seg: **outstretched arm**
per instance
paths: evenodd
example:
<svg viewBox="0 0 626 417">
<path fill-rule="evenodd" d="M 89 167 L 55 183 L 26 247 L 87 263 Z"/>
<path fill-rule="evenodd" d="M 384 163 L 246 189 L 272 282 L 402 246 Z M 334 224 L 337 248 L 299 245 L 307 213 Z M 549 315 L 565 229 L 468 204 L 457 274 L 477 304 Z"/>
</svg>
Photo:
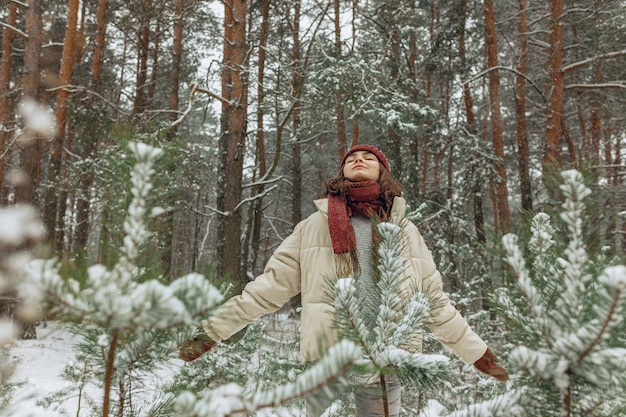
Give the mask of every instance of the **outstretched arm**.
<svg viewBox="0 0 626 417">
<path fill-rule="evenodd" d="M 203 321 L 198 333 L 191 339 L 185 342 L 179 349 L 179 356 L 184 360 L 194 360 L 210 350 L 217 342 L 227 339 L 249 324 L 257 320 L 264 315 L 279 310 L 289 299 L 301 292 L 300 269 L 300 229 L 297 225 L 294 232 L 281 243 L 268 262 L 262 274 L 247 284 L 241 294 L 231 298 L 216 310 L 214 314 Z"/>
</svg>

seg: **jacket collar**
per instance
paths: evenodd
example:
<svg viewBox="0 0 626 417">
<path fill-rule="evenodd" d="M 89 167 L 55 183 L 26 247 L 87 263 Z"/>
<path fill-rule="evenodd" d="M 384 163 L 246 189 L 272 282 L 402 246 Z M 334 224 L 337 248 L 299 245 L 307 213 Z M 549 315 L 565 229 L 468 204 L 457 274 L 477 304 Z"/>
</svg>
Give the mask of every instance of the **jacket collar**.
<svg viewBox="0 0 626 417">
<path fill-rule="evenodd" d="M 328 214 L 328 199 L 326 198 L 321 198 L 323 199 L 318 199 L 314 200 L 314 203 L 316 207 L 323 215 L 327 216 Z"/>
</svg>

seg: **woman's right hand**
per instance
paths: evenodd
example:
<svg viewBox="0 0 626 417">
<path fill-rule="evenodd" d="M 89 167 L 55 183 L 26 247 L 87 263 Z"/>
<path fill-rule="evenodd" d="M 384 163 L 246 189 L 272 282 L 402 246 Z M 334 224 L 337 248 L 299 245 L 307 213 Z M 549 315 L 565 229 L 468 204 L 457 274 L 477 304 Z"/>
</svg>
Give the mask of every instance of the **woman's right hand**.
<svg viewBox="0 0 626 417">
<path fill-rule="evenodd" d="M 186 362 L 192 362 L 211 350 L 215 346 L 216 342 L 209 338 L 209 336 L 205 333 L 203 329 L 199 328 L 196 334 L 179 346 L 179 357 Z"/>
</svg>

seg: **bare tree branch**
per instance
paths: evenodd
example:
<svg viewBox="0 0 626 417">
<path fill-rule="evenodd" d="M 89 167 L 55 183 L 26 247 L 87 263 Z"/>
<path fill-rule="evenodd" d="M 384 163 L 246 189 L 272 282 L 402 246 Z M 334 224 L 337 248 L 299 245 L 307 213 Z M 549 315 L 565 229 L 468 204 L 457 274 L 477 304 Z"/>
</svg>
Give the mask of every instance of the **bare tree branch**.
<svg viewBox="0 0 626 417">
<path fill-rule="evenodd" d="M 605 59 L 611 59 L 620 57 L 626 55 L 626 50 L 617 51 L 609 53 L 596 56 L 574 63 L 563 67 L 562 72 L 568 72 L 590 64 L 598 60 Z"/>
<path fill-rule="evenodd" d="M 192 84 L 191 86 L 191 90 L 189 95 L 187 107 L 175 121 L 171 124 L 170 128 L 174 128 L 180 125 L 187 117 L 191 112 L 192 110 L 192 104 L 197 90 L 197 86 L 196 84 Z"/>
<path fill-rule="evenodd" d="M 233 105 L 233 103 L 225 98 L 204 88 L 196 87 L 196 91 L 206 94 L 228 105 Z"/>
<path fill-rule="evenodd" d="M 606 83 L 592 84 L 575 84 L 565 85 L 565 89 L 596 89 L 617 88 L 622 88 L 622 89 L 626 88 L 626 82 L 620 81 L 615 82 Z"/>
<path fill-rule="evenodd" d="M 486 75 L 492 71 L 503 70 L 515 73 L 517 75 L 522 77 L 528 81 L 536 91 L 540 94 L 542 98 L 546 99 L 541 89 L 525 74 L 519 72 L 516 69 L 504 66 L 495 66 L 480 72 L 467 80 L 463 81 L 463 85 L 470 83 Z"/>
<path fill-rule="evenodd" d="M 230 212 L 238 210 L 241 206 L 249 202 L 251 202 L 257 199 L 262 198 L 278 187 L 278 184 L 276 184 L 271 187 L 265 190 L 261 193 L 245 198 L 238 203 L 231 211 L 227 212 L 221 211 L 215 208 L 210 206 L 206 206 L 211 212 L 216 213 L 223 216 L 227 216 Z M 197 211 L 195 212 L 204 216 L 208 215 Z"/>
<path fill-rule="evenodd" d="M 83 86 L 73 85 L 70 84 L 47 89 L 46 92 L 54 92 L 58 90 L 63 89 L 71 93 L 85 93 L 96 97 L 113 108 L 120 113 L 128 116 L 130 114 L 114 103 L 104 97 L 100 94 L 94 91 Z"/>
<path fill-rule="evenodd" d="M 0 26 L 1 26 L 12 31 L 19 36 L 24 39 L 28 39 L 28 34 L 15 27 L 4 22 L 0 22 Z"/>
</svg>

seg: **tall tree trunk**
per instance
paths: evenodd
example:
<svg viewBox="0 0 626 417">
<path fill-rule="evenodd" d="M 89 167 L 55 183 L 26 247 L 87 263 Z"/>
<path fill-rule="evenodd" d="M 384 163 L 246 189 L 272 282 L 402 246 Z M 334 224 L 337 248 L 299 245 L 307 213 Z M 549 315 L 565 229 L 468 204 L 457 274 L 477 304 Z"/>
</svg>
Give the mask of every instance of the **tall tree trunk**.
<svg viewBox="0 0 626 417">
<path fill-rule="evenodd" d="M 122 95 L 123 89 L 122 87 L 126 81 L 125 76 L 125 72 L 126 64 L 128 60 L 128 56 L 129 40 L 128 36 L 124 36 L 123 48 L 122 49 L 122 54 L 120 62 L 120 72 L 116 96 L 115 100 L 115 104 L 113 118 L 116 119 L 118 118 Z"/>
<path fill-rule="evenodd" d="M 564 10 L 563 0 L 551 0 L 550 55 L 550 89 L 548 122 L 546 136 L 546 148 L 543 160 L 544 166 L 544 177 L 560 163 L 560 142 L 562 121 L 564 106 L 564 81 L 563 62 L 564 56 L 563 33 L 563 25 L 561 21 Z"/>
<path fill-rule="evenodd" d="M 247 78 L 245 65 L 247 48 L 246 34 L 247 0 L 226 0 L 224 4 L 224 44 L 222 78 L 222 97 L 226 100 L 222 102 L 221 119 L 221 131 L 219 141 L 219 172 L 217 196 L 217 208 L 220 213 L 220 218 L 218 223 L 217 264 L 216 272 L 231 279 L 237 292 L 241 290 L 247 281 L 241 270 L 241 209 L 239 205 L 242 193 L 242 174 L 245 149 L 247 105 Z"/>
<path fill-rule="evenodd" d="M 612 175 L 611 173 L 612 180 L 611 184 L 616 188 L 620 186 L 620 167 L 622 167 L 622 147 L 621 140 L 617 139 L 615 142 L 615 149 L 613 153 L 614 157 L 611 165 L 612 167 Z"/>
<path fill-rule="evenodd" d="M 601 115 L 602 109 L 602 105 L 599 98 L 596 96 L 591 98 L 590 109 L 590 118 L 589 139 L 588 160 L 591 165 L 591 174 L 597 179 L 600 173 L 597 167 L 600 161 L 600 149 L 602 125 L 602 119 Z M 602 73 L 600 69 L 601 64 L 597 63 L 593 69 L 593 81 L 596 83 L 600 83 L 602 79 Z"/>
<path fill-rule="evenodd" d="M 477 174 L 473 167 L 470 174 L 472 183 L 471 185 L 473 193 L 473 216 L 474 224 L 477 240 L 484 243 L 486 240 L 484 226 L 483 197 L 483 181 Z M 466 20 L 468 9 L 467 0 L 461 0 L 460 8 L 459 37 L 459 54 L 462 70 L 465 75 L 468 73 L 469 67 L 467 63 L 466 52 L 465 32 Z M 470 134 L 479 139 L 474 110 L 473 99 L 469 83 L 463 83 L 463 100 L 465 111 L 466 120 Z"/>
<path fill-rule="evenodd" d="M 12 63 L 12 51 L 14 32 L 12 28 L 15 26 L 17 18 L 17 3 L 10 1 L 7 19 L 7 27 L 4 28 L 2 42 L 2 54 L 0 62 L 0 124 L 4 127 L 0 131 L 0 204 L 3 204 L 6 200 L 4 189 L 4 168 L 7 160 L 9 159 L 5 157 L 5 148 L 12 134 L 9 128 L 14 122 L 14 117 L 10 115 L 11 111 L 11 102 L 10 87 Z"/>
<path fill-rule="evenodd" d="M 27 99 L 38 100 L 39 94 L 41 55 L 42 28 L 41 11 L 41 0 L 29 0 L 26 15 L 26 31 L 28 35 L 24 49 L 24 78 L 22 84 L 23 97 Z M 38 176 L 39 162 L 39 150 L 36 137 L 27 131 L 17 143 L 20 149 L 20 168 L 25 178 L 15 185 L 15 201 L 19 203 L 34 203 L 35 189 L 35 181 Z"/>
<path fill-rule="evenodd" d="M 86 17 L 87 13 L 87 8 L 88 2 L 84 1 L 83 0 L 80 13 L 81 19 L 76 33 L 75 58 L 75 62 L 81 62 L 83 57 L 86 43 L 85 26 Z"/>
<path fill-rule="evenodd" d="M 91 190 L 94 179 L 94 171 L 92 167 L 88 167 L 86 172 L 82 174 L 80 180 L 78 200 L 76 204 L 76 226 L 74 238 L 74 251 L 77 257 L 81 258 L 86 255 L 86 250 L 88 242 L 90 230 Z M 102 70 L 102 62 L 104 54 L 106 31 L 106 20 L 107 0 L 99 0 L 96 18 L 96 27 L 93 56 L 92 61 L 90 79 L 90 89 L 98 93 L 100 86 L 100 78 Z M 87 132 L 86 143 L 81 154 L 82 159 L 94 158 L 98 149 L 99 137 L 101 129 L 97 128 Z M 93 97 L 91 97 L 89 102 L 93 105 Z M 99 126 L 99 122 L 96 122 L 96 126 Z"/>
<path fill-rule="evenodd" d="M 102 71 L 102 65 L 105 49 L 106 27 L 106 14 L 108 5 L 106 0 L 99 0 L 96 21 L 95 43 L 91 71 L 91 75 L 90 86 L 92 90 L 98 90 L 100 78 Z"/>
<path fill-rule="evenodd" d="M 295 102 L 292 113 L 292 122 L 293 132 L 295 139 L 292 149 L 292 224 L 295 226 L 302 218 L 301 208 L 302 206 L 302 186 L 301 163 L 301 147 L 300 143 L 301 137 L 300 129 L 301 119 L 301 109 L 300 98 L 303 85 L 303 69 L 300 36 L 300 16 L 301 0 L 296 0 L 293 2 L 294 16 L 291 28 L 292 28 L 293 51 L 292 54 L 293 67 L 292 76 L 292 84 L 293 98 Z"/>
<path fill-rule="evenodd" d="M 402 162 L 402 137 L 398 131 L 393 127 L 389 127 L 385 130 L 387 135 L 386 142 L 386 147 L 385 151 L 389 160 L 390 164 L 395 172 L 399 173 L 403 171 Z M 389 40 L 392 58 L 389 78 L 399 87 L 404 81 L 400 81 L 400 75 L 401 47 L 400 38 L 398 30 L 394 27 L 391 32 Z"/>
<path fill-rule="evenodd" d="M 25 43 L 24 58 L 24 77 L 22 83 L 23 98 L 30 100 L 39 100 L 41 51 L 42 47 L 42 9 L 40 0 L 29 0 L 26 16 L 26 31 L 28 37 Z M 16 144 L 20 147 L 20 169 L 26 178 L 15 185 L 15 197 L 16 203 L 20 203 L 37 205 L 35 199 L 36 180 L 40 164 L 40 155 L 38 143 L 38 135 L 27 127 Z M 24 321 L 18 315 L 14 319 L 19 329 L 19 339 L 36 339 L 36 323 L 29 321 Z"/>
<path fill-rule="evenodd" d="M 445 113 L 446 115 L 444 96 L 442 89 L 441 70 L 437 67 L 433 67 L 429 75 L 430 90 L 429 97 L 435 96 L 440 105 L 439 113 L 445 118 Z M 439 2 L 431 2 L 430 7 L 430 17 L 429 38 L 429 42 L 432 47 L 436 48 L 436 36 L 435 34 L 439 26 L 441 14 L 440 13 Z M 439 193 L 440 189 L 440 169 L 441 153 L 439 152 L 435 152 L 428 161 L 432 160 L 432 189 Z M 433 94 L 436 89 L 438 91 Z"/>
<path fill-rule="evenodd" d="M 522 211 L 531 213 L 533 209 L 529 162 L 529 148 L 527 131 L 526 112 L 526 100 L 525 87 L 526 81 L 525 77 L 526 73 L 528 31 L 527 18 L 527 0 L 519 0 L 518 45 L 518 54 L 517 73 L 515 81 L 516 117 L 516 132 L 518 151 L 518 168 L 520 184 Z"/>
<path fill-rule="evenodd" d="M 484 0 L 487 57 L 488 65 L 490 69 L 489 76 L 489 98 L 491 114 L 491 128 L 492 140 L 495 154 L 498 160 L 495 164 L 495 169 L 498 175 L 495 185 L 496 201 L 497 210 L 495 214 L 499 232 L 506 235 L 510 230 L 510 217 L 507 186 L 508 184 L 505 161 L 503 130 L 503 124 L 501 110 L 501 103 L 499 85 L 499 78 L 496 34 L 494 9 L 492 0 Z"/>
<path fill-rule="evenodd" d="M 259 40 L 257 87 L 257 98 L 258 102 L 257 111 L 256 156 L 256 161 L 258 168 L 258 172 L 259 184 L 252 188 L 253 195 L 259 196 L 250 206 L 248 217 L 248 227 L 247 240 L 244 246 L 245 252 L 242 258 L 245 262 L 250 258 L 247 264 L 251 271 L 255 272 L 260 245 L 263 199 L 261 196 L 264 190 L 263 180 L 266 179 L 267 169 L 265 150 L 264 124 L 265 110 L 265 92 L 264 88 L 266 53 L 266 48 L 268 35 L 269 21 L 270 0 L 264 0 L 262 7 L 262 16 Z M 253 252 L 251 257 L 248 251 Z"/>
<path fill-rule="evenodd" d="M 184 16 L 184 12 L 185 0 L 176 0 L 175 11 L 175 18 L 173 27 L 172 62 L 170 74 L 170 81 L 168 97 L 168 102 L 171 113 L 170 119 L 173 121 L 177 119 L 177 113 L 179 109 L 179 90 L 181 69 L 183 54 L 184 25 L 185 21 Z M 176 133 L 176 125 L 168 131 L 169 139 L 173 139 Z"/>
<path fill-rule="evenodd" d="M 591 104 L 590 117 L 590 130 L 591 138 L 589 159 L 595 167 L 600 160 L 601 124 L 601 104 L 598 99 L 593 99 Z"/>
<path fill-rule="evenodd" d="M 42 35 L 42 15 L 41 0 L 29 0 L 26 16 L 26 30 L 28 37 L 25 43 L 24 58 L 24 76 L 22 84 L 23 99 L 39 100 Z M 26 131 L 17 142 L 20 152 L 20 168 L 25 178 L 15 185 L 15 198 L 18 203 L 35 203 L 35 193 L 36 181 L 40 164 L 40 156 L 37 138 L 32 132 Z"/>
<path fill-rule="evenodd" d="M 407 197 L 410 201 L 419 199 L 419 190 L 420 144 L 417 134 L 409 139 L 408 143 L 409 161 L 407 168 L 409 175 L 409 180 L 407 190 Z M 408 65 L 410 78 L 414 86 L 411 90 L 411 98 L 414 102 L 418 102 L 418 97 L 417 88 L 418 82 L 417 77 L 418 45 L 417 36 L 414 32 L 409 35 L 409 44 Z M 411 9 L 417 9 L 416 0 L 411 0 Z"/>
<path fill-rule="evenodd" d="M 295 140 L 292 149 L 292 215 L 291 220 L 293 227 L 302 220 L 302 178 L 301 155 L 301 115 L 302 111 L 301 102 L 301 97 L 304 81 L 303 73 L 304 69 L 300 36 L 301 4 L 302 0 L 294 0 L 293 5 L 294 15 L 291 27 L 293 44 L 292 61 L 292 87 L 294 104 L 292 114 L 292 127 Z M 289 303 L 291 311 L 296 311 L 301 307 L 302 303 L 300 293 L 291 299 Z"/>
<path fill-rule="evenodd" d="M 419 198 L 420 200 L 426 195 L 428 186 L 428 173 L 430 169 L 430 154 L 428 149 L 430 140 L 430 135 L 431 131 L 430 126 L 431 121 L 429 116 L 427 116 L 425 126 L 429 129 L 425 132 L 424 139 L 422 146 L 422 156 L 421 160 L 422 164 L 421 171 L 421 179 L 419 189 Z M 430 2 L 430 9 L 429 40 L 429 50 L 432 50 L 434 43 L 435 32 L 436 6 L 435 2 Z M 428 103 L 432 97 L 432 80 L 433 74 L 431 70 L 427 70 L 425 84 L 425 99 Z"/>
<path fill-rule="evenodd" d="M 157 17 L 155 31 L 154 42 L 152 52 L 152 65 L 149 84 L 148 87 L 148 95 L 146 103 L 146 109 L 151 110 L 154 106 L 159 68 L 158 64 L 159 64 L 160 47 L 161 35 L 161 24 L 162 16 L 160 13 Z"/>
<path fill-rule="evenodd" d="M 55 250 L 60 255 L 63 251 L 63 227 L 57 227 L 57 217 L 62 218 L 66 213 L 61 209 L 67 206 L 61 197 L 62 193 L 51 185 L 58 181 L 62 169 L 63 147 L 66 137 L 67 113 L 69 93 L 65 86 L 71 85 L 75 53 L 77 28 L 79 11 L 79 0 L 68 0 L 68 14 L 65 34 L 60 65 L 56 102 L 55 117 L 57 128 L 57 134 L 50 145 L 50 158 L 48 166 L 48 177 L 49 185 L 46 190 L 45 199 L 44 222 L 50 233 L 50 238 Z"/>
<path fill-rule="evenodd" d="M 144 12 L 141 21 L 141 26 L 138 31 L 138 42 L 137 44 L 138 52 L 137 72 L 135 90 L 135 99 L 132 114 L 136 117 L 146 110 L 148 90 L 147 82 L 148 78 L 148 64 L 150 41 L 151 8 L 153 0 L 145 0 L 144 7 Z"/>
<path fill-rule="evenodd" d="M 174 12 L 175 17 L 173 27 L 172 60 L 169 81 L 168 104 L 170 112 L 170 120 L 176 120 L 179 107 L 179 92 L 180 78 L 183 54 L 184 27 L 185 19 L 184 15 L 185 9 L 185 0 L 176 0 Z M 174 279 L 177 274 L 173 261 L 178 258 L 173 254 L 177 250 L 174 246 L 173 240 L 175 227 L 174 217 L 174 213 L 169 212 L 164 214 L 163 223 L 161 227 L 159 240 L 161 244 L 160 260 L 161 264 L 161 271 L 164 276 L 169 279 Z M 153 67 L 151 88 L 156 84 L 157 62 L 158 56 L 156 52 L 153 56 Z M 172 126 L 167 133 L 167 137 L 168 141 L 173 141 L 177 133 L 177 126 Z M 171 207 L 175 205 L 176 196 L 170 196 L 164 206 Z M 174 167 L 170 166 L 168 169 L 173 176 Z M 159 51 L 158 43 L 154 50 Z M 154 92 L 151 91 L 151 100 L 154 96 Z"/>
<path fill-rule="evenodd" d="M 342 101 L 342 95 L 340 91 L 336 91 L 335 116 L 336 120 L 338 155 L 340 159 L 347 151 L 346 147 L 347 139 L 346 133 L 344 109 Z M 340 0 L 334 0 L 334 19 L 335 49 L 335 55 L 337 59 L 341 59 L 342 53 L 340 15 Z"/>
<path fill-rule="evenodd" d="M 578 159 L 583 161 L 586 157 L 589 147 L 589 134 L 587 124 L 585 118 L 586 118 L 582 96 L 579 94 L 577 94 L 576 99 L 577 116 L 578 116 L 580 127 L 580 131 L 581 139 L 578 152 Z"/>
</svg>

